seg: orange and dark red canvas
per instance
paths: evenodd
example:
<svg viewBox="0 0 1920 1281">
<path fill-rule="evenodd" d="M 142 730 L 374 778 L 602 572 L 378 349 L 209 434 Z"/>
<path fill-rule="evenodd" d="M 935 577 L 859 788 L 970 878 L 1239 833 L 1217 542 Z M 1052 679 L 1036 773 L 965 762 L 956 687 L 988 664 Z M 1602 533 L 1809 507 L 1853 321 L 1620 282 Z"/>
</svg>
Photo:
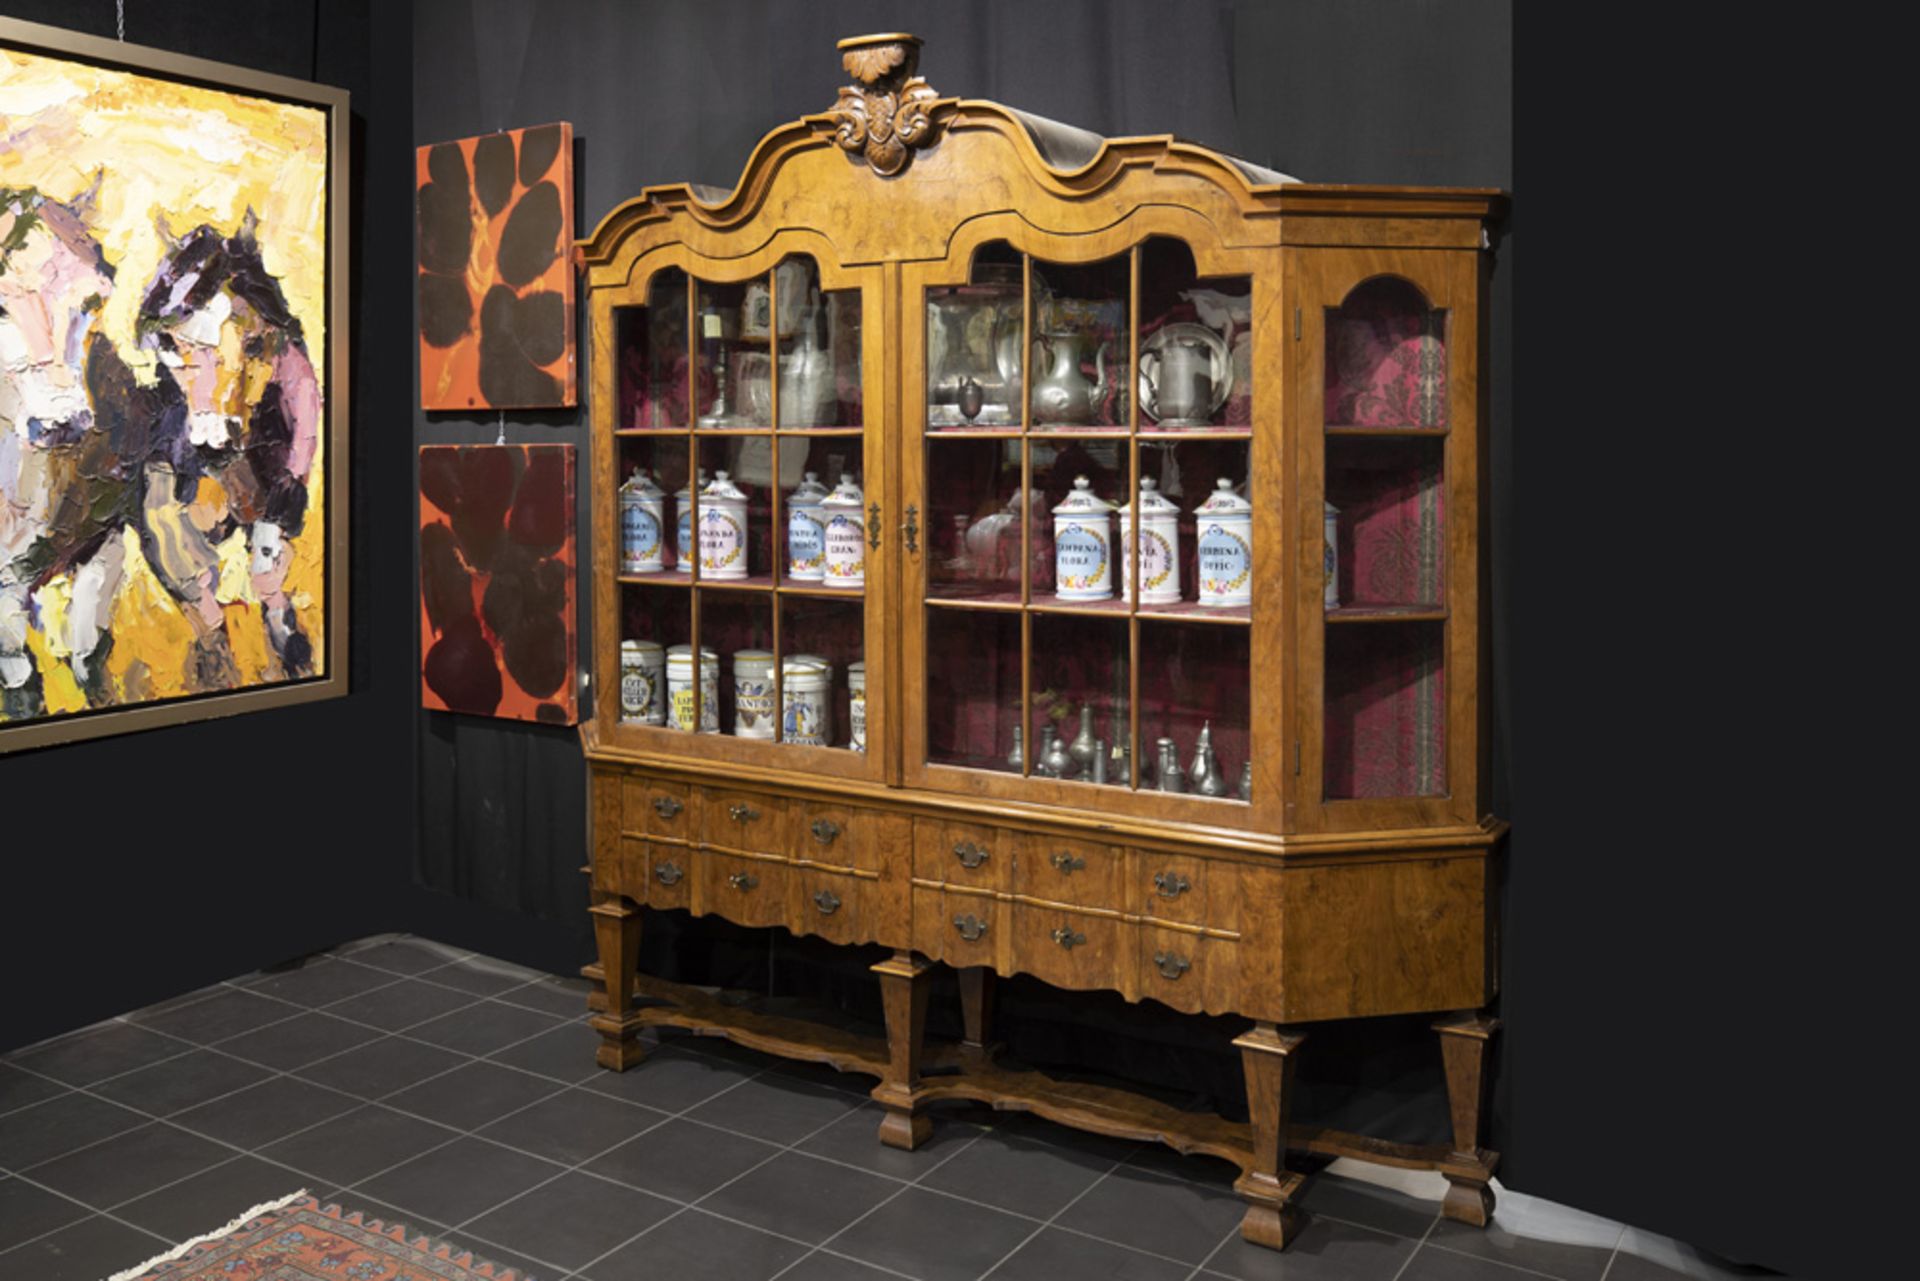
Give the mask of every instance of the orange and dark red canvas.
<svg viewBox="0 0 1920 1281">
<path fill-rule="evenodd" d="M 564 407 L 577 404 L 573 272 L 571 264 L 572 206 L 572 125 L 564 122 L 419 147 L 416 154 L 422 407 L 428 410 Z"/>
<path fill-rule="evenodd" d="M 422 700 L 426 708 L 560 725 L 573 725 L 578 720 L 574 516 L 574 445 L 427 446 L 420 449 L 420 545 L 422 616 Z"/>
</svg>

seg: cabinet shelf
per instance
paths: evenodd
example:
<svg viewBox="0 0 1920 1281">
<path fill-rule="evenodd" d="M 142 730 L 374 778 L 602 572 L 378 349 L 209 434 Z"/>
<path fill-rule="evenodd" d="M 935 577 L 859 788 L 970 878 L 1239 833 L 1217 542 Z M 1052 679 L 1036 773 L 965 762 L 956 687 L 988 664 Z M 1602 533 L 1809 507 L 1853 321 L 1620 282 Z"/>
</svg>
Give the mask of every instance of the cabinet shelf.
<svg viewBox="0 0 1920 1281">
<path fill-rule="evenodd" d="M 1348 425 L 1327 425 L 1324 433 L 1329 437 L 1340 437 L 1360 439 L 1371 438 L 1391 439 L 1398 438 L 1439 438 L 1448 435 L 1448 427 L 1372 427 Z"/>
<path fill-rule="evenodd" d="M 786 596 L 796 596 L 825 599 L 843 599 L 858 600 L 864 598 L 864 588 L 838 588 L 809 583 L 793 582 L 782 582 L 777 589 L 779 595 Z"/>
<path fill-rule="evenodd" d="M 614 429 L 612 434 L 616 437 L 627 438 L 668 437 L 685 437 L 690 429 L 685 426 L 669 426 L 664 427 L 626 428 Z"/>
<path fill-rule="evenodd" d="M 931 607 L 944 609 L 1019 613 L 1023 608 L 1018 591 L 965 597 L 928 597 L 925 603 Z"/>
<path fill-rule="evenodd" d="M 819 427 L 780 427 L 775 434 L 783 438 L 856 438 L 864 436 L 866 428 L 862 426 L 823 426 Z"/>
<path fill-rule="evenodd" d="M 1253 437 L 1252 427 L 1171 429 L 1151 429 L 1143 427 L 1138 434 L 1143 442 L 1163 445 L 1189 441 L 1247 441 Z"/>
<path fill-rule="evenodd" d="M 754 575 L 741 579 L 716 579 L 709 577 L 701 578 L 696 584 L 704 591 L 737 591 L 761 593 L 771 593 L 774 589 L 774 581 L 771 575 Z"/>
<path fill-rule="evenodd" d="M 1330 624 L 1357 624 L 1425 621 L 1446 621 L 1449 611 L 1443 606 L 1428 604 L 1407 604 L 1403 605 L 1380 605 L 1344 606 L 1326 611 L 1326 621 Z"/>
<path fill-rule="evenodd" d="M 678 587 L 688 587 L 692 585 L 691 575 L 684 572 L 668 570 L 649 574 L 617 574 L 615 581 L 624 585 Z"/>
</svg>

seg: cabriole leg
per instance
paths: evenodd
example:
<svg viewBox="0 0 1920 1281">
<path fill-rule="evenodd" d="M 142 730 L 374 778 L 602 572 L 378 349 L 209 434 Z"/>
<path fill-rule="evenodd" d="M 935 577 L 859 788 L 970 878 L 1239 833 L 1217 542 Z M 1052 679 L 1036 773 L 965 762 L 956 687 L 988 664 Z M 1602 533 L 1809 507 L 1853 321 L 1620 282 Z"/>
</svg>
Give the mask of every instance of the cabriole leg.
<svg viewBox="0 0 1920 1281">
<path fill-rule="evenodd" d="M 882 1143 L 910 1151 L 931 1134 L 931 1119 L 915 1110 L 927 1000 L 928 980 L 932 965 L 903 950 L 873 967 L 881 982 L 890 1058 L 887 1075 L 874 1089 L 871 1096 L 887 1110 L 878 1132 Z"/>
<path fill-rule="evenodd" d="M 1434 1023 L 1434 1031 L 1439 1032 L 1448 1086 L 1453 1134 L 1455 1168 L 1467 1164 L 1484 1168 L 1481 1134 L 1481 1120 L 1486 1088 L 1485 1057 L 1489 1040 L 1499 1026 L 1499 1020 L 1480 1013 L 1468 1012 Z M 1477 1226 L 1485 1227 L 1493 1216 L 1494 1199 L 1486 1173 L 1467 1173 L 1458 1168 L 1443 1170 L 1450 1184 L 1442 1209 L 1445 1217 Z"/>
<path fill-rule="evenodd" d="M 1279 1250 L 1299 1231 L 1298 1212 L 1289 1201 L 1295 1181 L 1284 1173 L 1284 1162 L 1293 1070 L 1293 1053 L 1305 1039 L 1305 1034 L 1280 1030 L 1272 1022 L 1257 1022 L 1254 1028 L 1235 1039 L 1234 1044 L 1241 1049 L 1253 1138 L 1254 1161 L 1235 1183 L 1235 1189 L 1249 1205 L 1240 1228 L 1243 1239 Z"/>
<path fill-rule="evenodd" d="M 984 1052 L 991 1043 L 995 977 L 989 966 L 964 967 L 958 971 L 965 1032 L 964 1045 L 970 1049 Z"/>
<path fill-rule="evenodd" d="M 601 1067 L 622 1071 L 643 1061 L 646 1052 L 637 1039 L 642 1025 L 631 1004 L 640 940 L 640 908 L 631 901 L 619 895 L 608 895 L 589 909 L 593 920 L 600 963 L 604 972 L 606 1011 L 590 1018 L 590 1025 L 604 1037 L 595 1057 Z"/>
</svg>

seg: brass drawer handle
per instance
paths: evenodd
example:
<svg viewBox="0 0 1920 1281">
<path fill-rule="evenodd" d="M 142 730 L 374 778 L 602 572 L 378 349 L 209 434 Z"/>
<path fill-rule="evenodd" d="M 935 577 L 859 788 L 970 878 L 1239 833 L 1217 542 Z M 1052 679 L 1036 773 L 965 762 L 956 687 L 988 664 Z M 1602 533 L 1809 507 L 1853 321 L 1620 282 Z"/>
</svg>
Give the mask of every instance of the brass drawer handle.
<svg viewBox="0 0 1920 1281">
<path fill-rule="evenodd" d="M 728 883 L 736 889 L 744 893 L 756 887 L 759 879 L 751 873 L 737 872 L 728 876 Z"/>
<path fill-rule="evenodd" d="M 672 796 L 657 796 L 652 799 L 652 805 L 659 817 L 664 820 L 669 820 L 675 817 L 683 808 L 682 802 Z"/>
<path fill-rule="evenodd" d="M 953 917 L 953 922 L 961 937 L 970 942 L 979 940 L 987 931 L 988 923 L 970 914 Z"/>
<path fill-rule="evenodd" d="M 671 886 L 679 882 L 684 876 L 683 870 L 675 863 L 671 861 L 663 861 L 655 866 L 655 873 L 657 880 L 664 885 Z"/>
<path fill-rule="evenodd" d="M 1162 871 L 1154 874 L 1154 884 L 1159 895 L 1166 898 L 1175 898 L 1192 887 L 1188 879 L 1184 874 Z"/>
<path fill-rule="evenodd" d="M 1087 940 L 1085 934 L 1073 930 L 1069 927 L 1063 926 L 1050 931 L 1050 937 L 1053 941 L 1064 949 L 1071 951 L 1073 947 L 1084 944 Z"/>
<path fill-rule="evenodd" d="M 818 818 L 811 825 L 811 832 L 814 838 L 824 845 L 830 845 L 841 833 L 841 827 L 830 819 Z"/>
<path fill-rule="evenodd" d="M 842 900 L 829 889 L 821 889 L 813 895 L 813 900 L 821 913 L 825 915 L 831 915 L 841 906 Z"/>
<path fill-rule="evenodd" d="M 1190 960 L 1181 954 L 1165 951 L 1155 952 L 1154 961 L 1162 977 L 1170 981 L 1177 981 L 1191 965 Z"/>
<path fill-rule="evenodd" d="M 1075 871 L 1084 869 L 1086 865 L 1084 858 L 1064 852 L 1056 852 L 1051 855 L 1050 863 L 1064 875 L 1070 875 Z"/>
<path fill-rule="evenodd" d="M 735 803 L 729 807 L 728 812 L 733 821 L 743 824 L 757 820 L 760 816 L 760 812 L 752 806 L 742 803 Z"/>
<path fill-rule="evenodd" d="M 953 852 L 962 865 L 969 870 L 976 869 L 989 857 L 989 850 L 975 843 L 963 841 L 954 845 Z"/>
</svg>

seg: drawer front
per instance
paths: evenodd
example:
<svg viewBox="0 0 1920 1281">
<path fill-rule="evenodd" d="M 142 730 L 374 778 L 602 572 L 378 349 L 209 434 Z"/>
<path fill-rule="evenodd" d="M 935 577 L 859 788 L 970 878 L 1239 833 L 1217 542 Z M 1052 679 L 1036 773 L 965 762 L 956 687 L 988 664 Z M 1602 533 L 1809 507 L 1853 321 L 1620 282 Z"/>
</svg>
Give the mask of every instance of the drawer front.
<svg viewBox="0 0 1920 1281">
<path fill-rule="evenodd" d="M 706 845 L 731 850 L 788 856 L 787 818 L 789 805 L 785 798 L 742 791 L 706 789 L 701 806 L 703 814 L 703 840 Z"/>
<path fill-rule="evenodd" d="M 789 868 L 784 862 L 739 857 L 702 849 L 698 855 L 703 911 L 721 916 L 738 924 L 749 926 L 788 925 Z"/>
<path fill-rule="evenodd" d="M 947 884 L 1004 891 L 1011 885 L 1012 842 L 1011 835 L 991 826 L 915 819 L 914 824 L 914 877 Z"/>
<path fill-rule="evenodd" d="M 1223 1014 L 1237 1010 L 1239 945 L 1225 940 L 1148 926 L 1139 929 L 1140 950 L 1139 965 L 1141 997 L 1151 997 L 1183 1012 Z"/>
<path fill-rule="evenodd" d="M 1135 861 L 1135 895 L 1139 913 L 1145 917 L 1235 932 L 1239 929 L 1240 910 L 1237 865 L 1232 862 L 1140 851 Z"/>
<path fill-rule="evenodd" d="M 1132 996 L 1136 961 L 1135 928 L 1119 919 L 1017 903 L 1012 912 L 1014 967 L 1059 987 L 1074 989 L 1113 989 Z"/>
<path fill-rule="evenodd" d="M 1120 911 L 1126 908 L 1125 880 L 1126 850 L 1097 843 L 1022 833 L 1015 837 L 1017 852 L 1014 875 L 1014 892 L 1022 897 Z"/>
<path fill-rule="evenodd" d="M 623 825 L 626 832 L 668 836 L 690 842 L 698 830 L 697 795 L 690 785 L 630 775 L 624 784 Z"/>
<path fill-rule="evenodd" d="M 913 821 L 907 816 L 841 805 L 797 802 L 792 807 L 792 852 L 795 859 L 828 866 L 878 872 L 905 855 Z"/>
<path fill-rule="evenodd" d="M 876 942 L 879 923 L 874 920 L 873 896 L 869 892 L 872 881 L 842 873 L 808 868 L 794 868 L 791 874 L 796 885 L 790 928 L 796 933 L 812 934 L 837 943 L 857 943 Z"/>
<path fill-rule="evenodd" d="M 986 895 L 960 894 L 916 886 L 913 892 L 913 947 L 928 957 L 958 967 L 985 965 L 998 967 L 1000 957 L 1004 956 L 1006 905 Z"/>
<path fill-rule="evenodd" d="M 691 847 L 660 842 L 647 842 L 647 861 L 642 885 L 632 892 L 632 896 L 656 908 L 673 909 L 687 909 L 691 907 L 693 886 L 699 872 L 697 851 Z"/>
<path fill-rule="evenodd" d="M 637 901 L 648 900 L 647 875 L 650 843 L 639 837 L 621 837 L 617 846 L 618 855 L 615 871 L 615 887 L 618 892 Z M 599 889 L 600 876 L 596 873 L 595 888 Z"/>
</svg>

